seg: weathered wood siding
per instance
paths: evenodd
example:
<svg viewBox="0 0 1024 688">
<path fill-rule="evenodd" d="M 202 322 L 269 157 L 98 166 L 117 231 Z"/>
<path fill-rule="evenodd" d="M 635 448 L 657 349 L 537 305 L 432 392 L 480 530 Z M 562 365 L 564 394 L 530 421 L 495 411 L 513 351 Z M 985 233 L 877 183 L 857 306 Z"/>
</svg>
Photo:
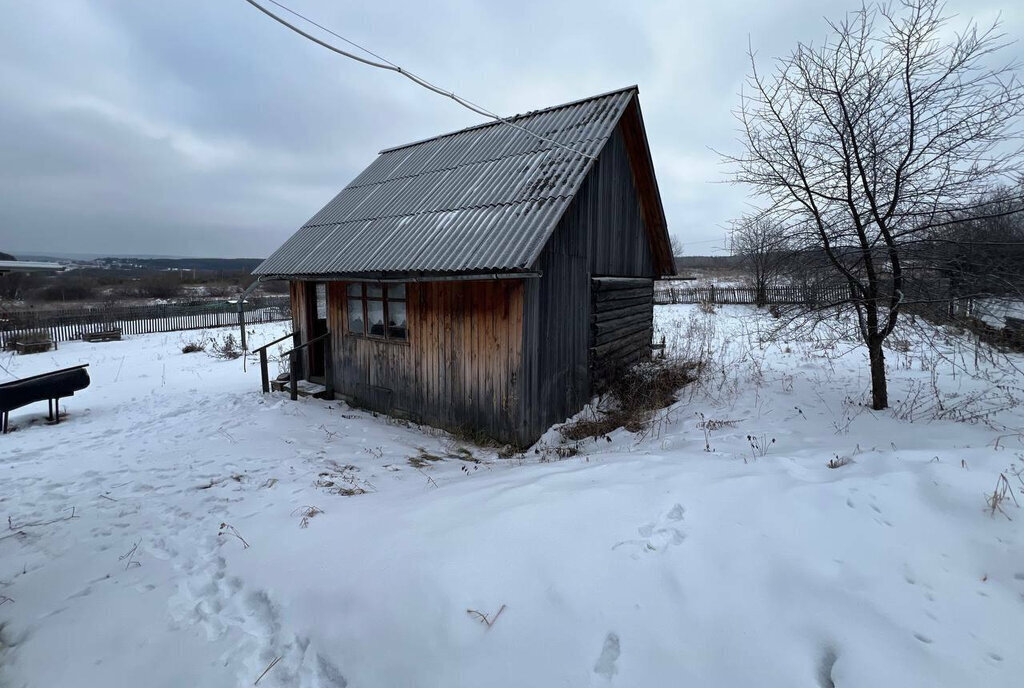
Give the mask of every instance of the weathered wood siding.
<svg viewBox="0 0 1024 688">
<path fill-rule="evenodd" d="M 590 398 L 587 352 L 589 333 L 589 276 L 585 228 L 573 223 L 562 222 L 556 228 L 536 266 L 543 275 L 526 283 L 523 356 L 524 385 L 521 411 L 520 444 L 531 444 L 549 427 L 579 410 Z"/>
<path fill-rule="evenodd" d="M 526 283 L 523 358 L 524 383 L 520 428 L 521 444 L 535 441 L 548 427 L 578 412 L 596 391 L 591 380 L 591 349 L 593 345 L 591 276 L 642 277 L 649 285 L 656 272 L 649 235 L 635 187 L 633 173 L 620 124 L 614 132 L 548 242 L 534 267 L 542 276 Z M 638 329 L 618 343 L 603 339 L 599 358 L 610 352 L 617 358 L 637 360 L 651 350 Z M 649 286 L 646 307 L 649 319 L 654 316 Z M 606 339 L 625 333 L 624 329 L 608 331 Z M 641 303 L 630 303 L 638 309 L 633 315 L 640 314 Z"/>
<path fill-rule="evenodd" d="M 605 390 L 612 380 L 624 370 L 648 357 L 653 330 L 653 280 L 644 278 L 594 278 L 592 284 L 590 368 L 592 391 L 597 393 Z"/>
<path fill-rule="evenodd" d="M 615 276 L 656 277 L 650 240 L 636 188 L 621 125 L 615 129 L 562 221 L 576 226 L 586 233 L 588 245 L 588 265 L 593 276 Z"/>
<path fill-rule="evenodd" d="M 328 325 L 332 334 L 335 392 L 361 406 L 451 430 L 481 432 L 499 440 L 517 442 L 523 314 L 523 280 L 514 279 L 497 280 L 407 283 L 406 288 L 408 332 L 407 344 L 347 334 L 346 282 L 330 282 L 328 292 Z"/>
<path fill-rule="evenodd" d="M 306 282 L 294 280 L 290 282 L 290 298 L 291 302 L 293 331 L 300 333 L 300 344 L 308 341 L 310 337 L 309 323 L 307 316 L 308 304 Z M 299 358 L 300 363 L 299 378 L 306 379 L 308 367 L 306 360 L 308 349 L 305 349 Z"/>
</svg>

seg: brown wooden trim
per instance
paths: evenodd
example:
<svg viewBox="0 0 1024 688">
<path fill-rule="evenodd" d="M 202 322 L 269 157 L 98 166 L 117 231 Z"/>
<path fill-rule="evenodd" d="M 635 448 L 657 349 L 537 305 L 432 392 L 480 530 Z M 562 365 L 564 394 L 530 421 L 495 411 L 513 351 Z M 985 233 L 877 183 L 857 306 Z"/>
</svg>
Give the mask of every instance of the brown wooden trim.
<svg viewBox="0 0 1024 688">
<path fill-rule="evenodd" d="M 635 96 L 627 106 L 620 121 L 620 126 L 627 151 L 634 180 L 657 272 L 661 276 L 675 274 L 674 262 L 666 219 L 639 105 L 638 100 Z"/>
</svg>

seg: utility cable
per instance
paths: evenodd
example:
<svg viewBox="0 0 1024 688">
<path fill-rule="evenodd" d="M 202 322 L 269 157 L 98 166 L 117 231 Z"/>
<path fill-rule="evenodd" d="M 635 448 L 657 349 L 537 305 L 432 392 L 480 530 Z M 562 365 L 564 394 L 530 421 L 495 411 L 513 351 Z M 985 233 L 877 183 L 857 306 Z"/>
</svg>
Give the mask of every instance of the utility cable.
<svg viewBox="0 0 1024 688">
<path fill-rule="evenodd" d="M 424 88 L 451 99 L 463 107 L 476 113 L 512 127 L 540 140 L 594 161 L 596 157 L 529 130 L 519 125 L 434 84 L 388 60 L 274 0 L 268 1 L 282 9 L 376 58 L 381 61 L 373 61 L 339 48 L 310 34 L 289 22 L 253 0 L 245 0 L 250 4 L 271 18 L 298 34 L 331 51 L 369 66 L 398 73 Z"/>
</svg>

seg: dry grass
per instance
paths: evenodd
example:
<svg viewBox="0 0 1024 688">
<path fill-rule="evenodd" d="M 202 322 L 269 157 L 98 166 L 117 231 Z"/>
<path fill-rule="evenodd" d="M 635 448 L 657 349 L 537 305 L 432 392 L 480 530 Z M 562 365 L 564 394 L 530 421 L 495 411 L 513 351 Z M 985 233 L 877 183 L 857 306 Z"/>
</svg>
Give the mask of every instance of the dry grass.
<svg viewBox="0 0 1024 688">
<path fill-rule="evenodd" d="M 986 495 L 986 503 L 990 516 L 994 517 L 997 512 L 1005 516 L 1008 520 L 1012 520 L 1003 507 L 1003 504 L 1011 500 L 1015 506 L 1019 507 L 1020 505 L 1017 499 L 1010 481 L 1007 477 L 1006 473 L 1000 473 L 995 488 L 991 494 Z M 1024 480 L 1020 472 L 1011 472 L 1024 487 Z"/>
<path fill-rule="evenodd" d="M 301 516 L 300 523 L 300 528 L 307 528 L 310 520 L 319 514 L 324 513 L 323 510 L 315 506 L 308 505 L 294 509 L 291 516 L 299 515 Z"/>
<path fill-rule="evenodd" d="M 349 497 L 364 494 L 375 490 L 374 486 L 367 481 L 359 478 L 356 473 L 359 469 L 353 465 L 342 465 L 330 460 L 328 470 L 320 471 L 314 485 L 326 491 L 331 494 Z"/>
<path fill-rule="evenodd" d="M 850 464 L 852 461 L 851 457 L 835 455 L 834 458 L 830 459 L 826 464 L 828 468 L 833 469 L 837 469 Z"/>
<path fill-rule="evenodd" d="M 236 338 L 233 333 L 228 333 L 219 341 L 212 339 L 210 343 L 210 355 L 216 358 L 227 360 L 233 360 L 242 356 L 242 351 Z"/>
<path fill-rule="evenodd" d="M 205 342 L 201 339 L 199 340 L 187 341 L 182 347 L 181 351 L 183 354 L 196 353 L 201 352 L 205 350 Z"/>
<path fill-rule="evenodd" d="M 475 464 L 479 464 L 480 460 L 476 457 L 470 449 L 455 442 L 450 442 L 445 447 L 443 454 L 435 454 L 428 451 L 422 447 L 417 447 L 417 455 L 409 458 L 408 461 L 409 465 L 420 470 L 432 463 L 443 461 L 447 459 L 453 459 Z"/>
<path fill-rule="evenodd" d="M 626 371 L 615 380 L 608 391 L 602 398 L 593 416 L 588 418 L 582 418 L 561 428 L 560 433 L 567 440 L 578 441 L 592 437 L 604 437 L 621 427 L 635 433 L 646 432 L 651 428 L 655 412 L 676 403 L 678 391 L 698 379 L 702 366 L 699 362 L 673 360 L 654 361 L 636 366 Z"/>
</svg>

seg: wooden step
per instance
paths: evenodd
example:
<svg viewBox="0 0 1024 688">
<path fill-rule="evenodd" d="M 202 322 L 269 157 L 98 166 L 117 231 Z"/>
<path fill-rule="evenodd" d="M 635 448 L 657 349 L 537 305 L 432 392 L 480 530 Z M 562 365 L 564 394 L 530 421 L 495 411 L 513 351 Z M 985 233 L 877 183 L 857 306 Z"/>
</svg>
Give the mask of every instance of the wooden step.
<svg viewBox="0 0 1024 688">
<path fill-rule="evenodd" d="M 307 397 L 326 398 L 327 394 L 327 390 L 325 386 L 320 384 L 314 383 L 304 380 L 297 381 L 297 396 L 302 397 Z M 276 391 L 290 393 L 291 389 L 288 380 L 275 380 L 270 383 L 272 391 Z"/>
</svg>

